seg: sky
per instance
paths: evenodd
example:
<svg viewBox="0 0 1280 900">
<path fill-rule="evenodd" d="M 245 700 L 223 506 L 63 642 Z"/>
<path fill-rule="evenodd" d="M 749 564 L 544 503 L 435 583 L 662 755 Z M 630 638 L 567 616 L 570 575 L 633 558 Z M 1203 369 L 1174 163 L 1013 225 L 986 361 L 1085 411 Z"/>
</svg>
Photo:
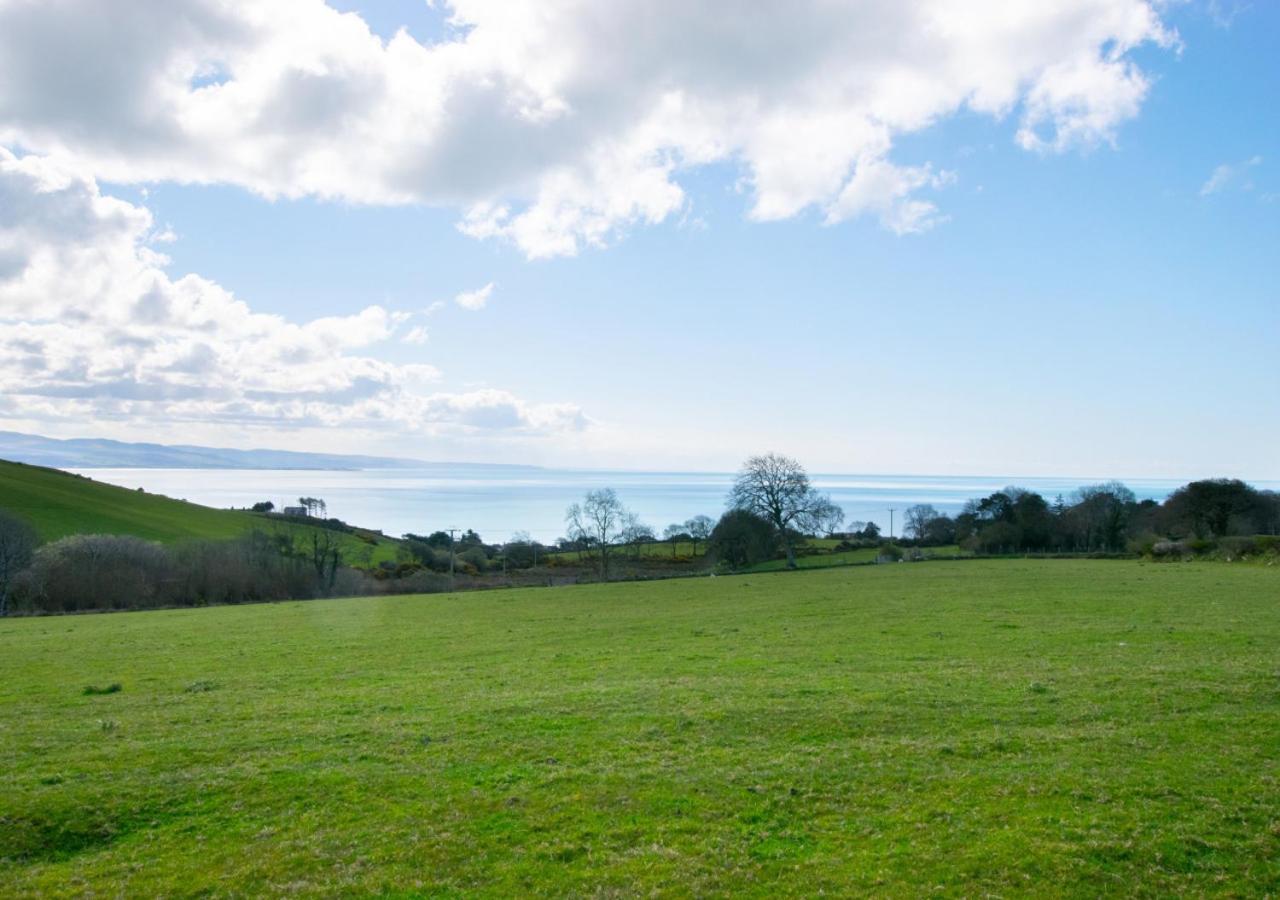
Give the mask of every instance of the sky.
<svg viewBox="0 0 1280 900">
<path fill-rule="evenodd" d="M 786 452 L 819 472 L 1280 479 L 1280 5 L 1262 2 L 876 0 L 774 4 L 562 0 L 325 2 L 0 0 L 0 428 L 41 434 L 583 467 L 729 471 L 752 452 Z"/>
</svg>

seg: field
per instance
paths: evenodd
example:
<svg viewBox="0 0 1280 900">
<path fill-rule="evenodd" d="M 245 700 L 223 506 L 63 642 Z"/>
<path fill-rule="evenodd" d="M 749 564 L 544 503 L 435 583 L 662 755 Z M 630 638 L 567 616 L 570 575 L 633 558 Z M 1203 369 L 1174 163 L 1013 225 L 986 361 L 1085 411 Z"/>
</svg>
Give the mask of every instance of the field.
<svg viewBox="0 0 1280 900">
<path fill-rule="evenodd" d="M 757 895 L 1269 895 L 1280 890 L 1280 570 L 1262 565 L 997 560 L 850 567 L 739 577 L 0 621 L 0 893 L 12 895 L 344 893 Z"/>
<path fill-rule="evenodd" d="M 820 552 L 807 555 L 801 552 L 797 557 L 796 564 L 799 569 L 874 563 L 881 552 L 880 548 L 868 547 L 842 551 L 836 551 L 831 547 L 822 547 L 819 540 L 809 540 L 809 546 L 820 546 Z M 962 555 L 959 546 L 946 546 L 922 548 L 920 552 L 931 558 L 948 558 Z M 760 563 L 752 567 L 751 571 L 756 572 L 781 571 L 786 568 L 786 559 L 776 559 Z"/>
<path fill-rule="evenodd" d="M 661 561 L 676 560 L 688 561 L 705 556 L 707 542 L 699 541 L 696 546 L 696 554 L 692 541 L 655 541 L 639 545 L 639 554 L 643 560 L 651 558 Z M 595 557 L 588 553 L 584 555 L 575 550 L 561 551 L 557 550 L 545 554 L 545 558 L 549 560 L 553 559 L 568 564 L 584 563 L 589 565 Z M 627 546 L 618 546 L 611 551 L 611 558 L 623 560 L 631 559 L 635 552 L 634 548 Z"/>
<path fill-rule="evenodd" d="M 158 495 L 133 491 L 57 470 L 0 460 L 0 507 L 30 521 L 45 542 L 78 533 L 126 534 L 164 543 L 190 539 L 224 540 L 234 538 L 255 528 L 264 530 L 287 529 L 304 536 L 311 529 L 241 510 L 215 509 Z M 396 541 L 372 535 L 372 562 L 395 558 Z M 352 561 L 361 560 L 368 545 L 349 534 L 338 534 L 345 553 Z"/>
</svg>

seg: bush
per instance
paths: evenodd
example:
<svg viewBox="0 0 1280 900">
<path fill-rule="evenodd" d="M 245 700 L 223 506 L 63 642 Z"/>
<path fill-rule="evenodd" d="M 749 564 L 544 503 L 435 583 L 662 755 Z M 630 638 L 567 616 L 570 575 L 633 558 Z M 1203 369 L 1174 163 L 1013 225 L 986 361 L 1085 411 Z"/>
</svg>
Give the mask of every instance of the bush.
<svg viewBox="0 0 1280 900">
<path fill-rule="evenodd" d="M 478 546 L 472 546 L 463 551 L 458 554 L 458 560 L 462 565 L 469 566 L 472 571 L 481 572 L 485 571 L 489 566 L 489 559 L 483 548 Z"/>
<path fill-rule="evenodd" d="M 1151 555 L 1154 559 L 1179 559 L 1193 554 L 1186 541 L 1160 540 L 1152 544 Z"/>
<path fill-rule="evenodd" d="M 1151 532 L 1146 532 L 1129 540 L 1127 544 L 1127 551 L 1136 555 L 1151 557 L 1156 555 L 1155 548 L 1158 544 L 1170 542 L 1160 540 L 1159 536 Z"/>
<path fill-rule="evenodd" d="M 777 539 L 772 525 L 761 517 L 745 510 L 731 510 L 723 515 L 713 530 L 708 540 L 708 554 L 717 561 L 736 569 L 752 565 L 772 558 L 777 550 Z"/>
</svg>

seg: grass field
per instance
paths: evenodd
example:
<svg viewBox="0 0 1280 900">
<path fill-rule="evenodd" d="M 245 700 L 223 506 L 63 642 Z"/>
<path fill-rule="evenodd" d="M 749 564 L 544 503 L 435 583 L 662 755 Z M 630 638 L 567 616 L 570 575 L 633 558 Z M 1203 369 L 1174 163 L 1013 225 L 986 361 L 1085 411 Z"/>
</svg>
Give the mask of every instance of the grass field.
<svg viewBox="0 0 1280 900">
<path fill-rule="evenodd" d="M 193 539 L 229 540 L 256 528 L 264 530 L 286 529 L 305 534 L 309 528 L 237 510 L 215 509 L 158 495 L 133 491 L 52 469 L 0 460 L 0 508 L 15 513 L 31 522 L 44 542 L 79 533 L 126 534 L 164 543 Z M 375 537 L 372 562 L 395 558 L 396 541 Z M 351 534 L 338 535 L 350 561 L 360 560 L 366 545 Z"/>
<path fill-rule="evenodd" d="M 777 895 L 1262 895 L 1280 892 L 1280 576 L 1276 567 L 1068 560 L 1004 560 L 834 568 L 818 571 L 576 587 L 0 621 L 0 892 L 8 895 L 337 893 Z"/>
<path fill-rule="evenodd" d="M 824 568 L 834 566 L 874 563 L 882 551 L 878 548 L 868 547 L 842 551 L 828 550 L 810 555 L 801 554 L 796 557 L 797 568 L 803 569 Z M 960 548 L 954 545 L 922 548 L 921 552 L 931 558 L 954 557 L 962 555 Z M 751 568 L 752 572 L 780 571 L 786 569 L 786 559 L 777 559 L 759 563 Z M 810 539 L 809 545 L 819 544 L 817 540 Z"/>
<path fill-rule="evenodd" d="M 691 541 L 678 541 L 673 543 L 668 541 L 656 541 L 639 545 L 639 551 L 641 558 L 654 558 L 660 560 L 682 559 L 689 560 L 705 557 L 707 542 L 699 541 L 695 547 Z M 545 559 L 553 559 L 567 563 L 577 563 L 583 560 L 591 560 L 590 555 L 584 556 L 577 551 L 553 551 L 545 554 Z M 616 546 L 611 549 L 611 554 L 619 559 L 631 559 L 635 550 L 628 546 Z"/>
</svg>

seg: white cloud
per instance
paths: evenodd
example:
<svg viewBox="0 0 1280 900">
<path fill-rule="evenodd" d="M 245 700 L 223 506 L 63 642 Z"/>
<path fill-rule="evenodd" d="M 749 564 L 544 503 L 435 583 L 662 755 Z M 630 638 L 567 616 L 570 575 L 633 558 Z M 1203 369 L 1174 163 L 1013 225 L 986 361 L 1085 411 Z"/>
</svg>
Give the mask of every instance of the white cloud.
<svg viewBox="0 0 1280 900">
<path fill-rule="evenodd" d="M 322 317 L 301 324 L 254 310 L 216 283 L 194 274 L 172 279 L 163 268 L 167 260 L 148 246 L 154 223 L 148 209 L 102 194 L 93 178 L 65 164 L 34 156 L 19 157 L 0 147 L 0 418 L 25 421 L 76 421 L 96 423 L 165 422 L 305 429 L 337 425 L 414 434 L 513 432 L 536 436 L 585 427 L 586 419 L 576 407 L 562 404 L 531 405 L 495 390 L 459 395 L 438 392 L 439 371 L 427 364 L 394 364 L 374 357 L 377 346 L 399 334 L 409 315 L 374 305 L 348 316 Z M 426 339 L 425 328 L 412 328 L 401 337 L 410 343 Z"/>
<path fill-rule="evenodd" d="M 1248 160 L 1235 164 L 1223 164 L 1216 167 L 1199 191 L 1201 197 L 1206 197 L 1237 185 L 1246 190 L 1252 189 L 1253 185 L 1247 179 L 1247 174 L 1249 170 L 1260 165 L 1263 161 L 1261 156 L 1256 155 Z"/>
<path fill-rule="evenodd" d="M 376 204 L 425 203 L 457 207 L 466 234 L 511 240 L 529 257 L 565 255 L 608 243 L 634 225 L 661 222 L 688 206 L 680 178 L 695 166 L 727 162 L 741 167 L 753 219 L 779 219 L 816 209 L 828 222 L 868 213 L 896 232 L 920 231 L 942 218 L 934 204 L 915 195 L 939 185 L 927 167 L 893 161 L 894 140 L 965 110 L 1018 119 L 1017 142 L 1030 150 L 1056 152 L 1113 141 L 1118 125 L 1137 114 L 1151 83 L 1130 56 L 1140 44 L 1176 45 L 1161 21 L 1156 0 L 990 0 L 876 0 L 744 5 L 728 0 L 688 3 L 675 0 L 453 0 L 450 38 L 422 45 L 404 31 L 383 42 L 354 14 L 340 14 L 317 0 L 160 0 L 104 5 L 98 0 L 0 0 L 0 142 L 77 161 L 98 177 L 117 182 L 228 183 L 272 197 L 313 196 Z"/>
<path fill-rule="evenodd" d="M 482 287 L 471 291 L 461 292 L 455 296 L 454 301 L 458 306 L 471 311 L 478 311 L 486 306 L 495 286 L 492 281 Z"/>
<path fill-rule="evenodd" d="M 429 338 L 429 333 L 425 326 L 414 326 L 401 337 L 402 343 L 417 345 L 425 344 Z"/>
<path fill-rule="evenodd" d="M 1209 0 L 1208 7 L 1209 14 L 1217 27 L 1224 29 L 1230 29 L 1237 17 L 1252 7 L 1252 3 L 1244 3 L 1239 0 Z"/>
</svg>

